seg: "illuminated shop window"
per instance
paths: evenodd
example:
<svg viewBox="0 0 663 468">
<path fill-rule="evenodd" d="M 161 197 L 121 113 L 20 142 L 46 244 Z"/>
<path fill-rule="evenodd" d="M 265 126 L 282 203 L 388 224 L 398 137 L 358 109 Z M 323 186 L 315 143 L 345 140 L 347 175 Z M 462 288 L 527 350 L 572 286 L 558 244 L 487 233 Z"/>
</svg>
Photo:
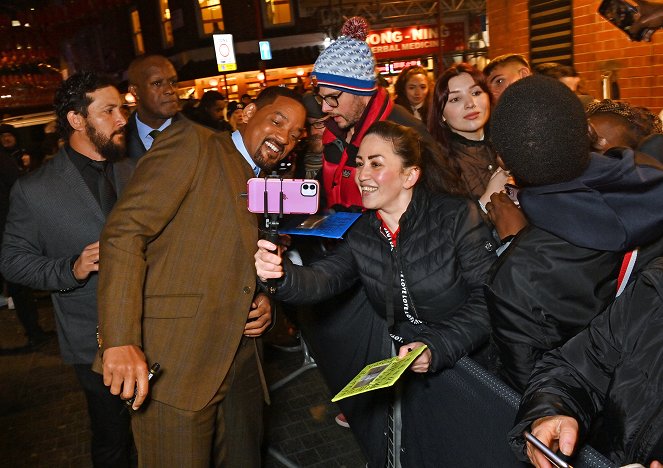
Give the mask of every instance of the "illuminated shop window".
<svg viewBox="0 0 663 468">
<path fill-rule="evenodd" d="M 145 51 L 142 32 L 139 14 L 138 10 L 134 8 L 131 11 L 131 20 L 133 40 L 135 53 L 137 55 L 141 55 L 145 53 Z"/>
<path fill-rule="evenodd" d="M 203 33 L 205 35 L 210 35 L 216 32 L 224 31 L 223 12 L 220 4 L 220 0 L 198 0 Z"/>
<path fill-rule="evenodd" d="M 162 26 L 162 33 L 163 43 L 164 47 L 172 47 L 174 43 L 171 18 L 169 4 L 168 0 L 160 0 L 160 10 Z"/>
<path fill-rule="evenodd" d="M 293 17 L 293 9 L 291 0 L 262 0 L 263 18 L 265 26 L 266 27 L 286 26 L 294 24 Z"/>
</svg>

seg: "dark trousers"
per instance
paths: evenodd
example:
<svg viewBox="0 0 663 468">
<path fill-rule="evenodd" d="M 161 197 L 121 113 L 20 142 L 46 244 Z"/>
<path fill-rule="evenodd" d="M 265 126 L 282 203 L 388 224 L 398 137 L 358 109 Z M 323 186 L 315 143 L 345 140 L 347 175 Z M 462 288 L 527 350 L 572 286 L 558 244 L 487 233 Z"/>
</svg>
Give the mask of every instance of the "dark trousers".
<svg viewBox="0 0 663 468">
<path fill-rule="evenodd" d="M 94 468 L 124 468 L 129 467 L 132 441 L 129 410 L 119 396 L 112 395 L 108 387 L 103 384 L 103 377 L 90 369 L 91 365 L 82 364 L 73 366 L 79 381 L 85 393 L 87 402 L 92 434 L 91 452 Z"/>
<path fill-rule="evenodd" d="M 32 290 L 28 287 L 13 283 L 7 282 L 7 288 L 8 294 L 14 302 L 16 312 L 19 320 L 23 327 L 28 338 L 34 338 L 44 333 L 38 323 L 38 311 Z"/>
<path fill-rule="evenodd" d="M 368 300 L 363 287 L 359 285 L 329 301 L 299 313 L 298 317 L 301 330 L 321 373 L 333 395 L 339 391 L 362 369 L 368 364 L 390 357 L 391 340 L 388 334 L 386 320 L 376 313 Z M 381 389 L 341 400 L 337 403 L 350 424 L 350 428 L 367 458 L 369 467 L 384 467 L 386 462 L 387 446 L 386 434 L 388 409 L 391 402 L 391 389 Z"/>
</svg>

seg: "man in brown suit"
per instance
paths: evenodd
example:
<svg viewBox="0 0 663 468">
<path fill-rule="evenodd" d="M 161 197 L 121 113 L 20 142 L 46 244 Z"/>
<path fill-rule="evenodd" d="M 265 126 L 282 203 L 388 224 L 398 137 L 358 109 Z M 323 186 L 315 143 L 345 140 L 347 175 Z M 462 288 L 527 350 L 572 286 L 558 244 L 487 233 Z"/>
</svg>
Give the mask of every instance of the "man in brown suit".
<svg viewBox="0 0 663 468">
<path fill-rule="evenodd" d="M 140 465 L 201 467 L 218 466 L 260 467 L 263 399 L 267 397 L 256 340 L 245 333 L 247 314 L 257 289 L 253 257 L 258 235 L 256 216 L 246 210 L 246 181 L 261 169 L 270 170 L 294 147 L 303 131 L 306 114 L 299 95 L 283 87 L 269 87 L 243 111 L 248 123 L 240 133 L 217 133 L 184 119 L 169 126 L 139 163 L 133 177 L 113 211 L 102 234 L 99 285 L 99 332 L 104 381 L 112 393 L 127 399 L 138 393 L 132 408 L 139 409 L 148 393 L 148 363 L 160 362 L 163 373 L 150 389 L 151 403 L 133 416 L 132 421 Z"/>
</svg>

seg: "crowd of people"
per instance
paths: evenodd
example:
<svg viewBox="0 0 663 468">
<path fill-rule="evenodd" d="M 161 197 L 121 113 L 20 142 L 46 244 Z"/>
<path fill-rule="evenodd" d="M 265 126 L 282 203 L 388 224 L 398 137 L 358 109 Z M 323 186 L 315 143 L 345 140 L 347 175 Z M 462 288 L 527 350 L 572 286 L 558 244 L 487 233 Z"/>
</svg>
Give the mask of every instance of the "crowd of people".
<svg viewBox="0 0 663 468">
<path fill-rule="evenodd" d="M 435 467 L 444 456 L 444 394 L 440 391 L 457 361 L 468 355 L 524 397 L 508 439 L 516 456 L 498 466 L 517 465 L 519 459 L 546 468 L 551 463 L 522 436 L 528 430 L 553 450 L 569 456 L 588 443 L 616 464 L 638 463 L 657 468 L 663 459 L 663 260 L 663 172 L 662 120 L 648 109 L 584 95 L 573 67 L 552 63 L 531 67 L 526 57 L 515 53 L 496 57 L 482 71 L 462 62 L 441 71 L 435 80 L 423 66 L 406 67 L 395 82 L 394 96 L 379 83 L 365 19 L 349 18 L 340 35 L 315 61 L 308 92 L 268 86 L 255 98 L 230 103 L 220 91 L 206 91 L 195 108 L 182 107 L 177 94 L 177 70 L 167 58 L 155 54 L 138 57 L 128 67 L 129 88 L 137 107 L 127 118 L 120 93 L 111 80 L 92 71 L 76 73 L 63 82 L 54 103 L 62 148 L 38 170 L 32 171 L 9 125 L 0 127 L 4 229 L 0 265 L 4 280 L 18 288 L 51 291 L 62 359 L 73 366 L 86 398 L 92 434 L 93 466 L 129 466 L 134 443 L 140 466 L 261 466 L 263 407 L 270 399 L 262 368 L 262 335 L 269 329 L 277 303 L 296 305 L 296 321 L 333 395 L 368 364 L 426 347 L 394 386 L 340 401 L 341 419 L 351 428 L 370 466 Z M 256 217 L 246 209 L 246 180 L 284 168 L 292 175 L 320 180 L 322 214 L 348 210 L 362 214 L 341 240 L 332 243 L 283 238 L 288 247 L 262 239 Z M 640 24 L 648 41 L 663 19 L 650 2 L 643 2 Z M 42 339 L 34 311 L 22 304 L 19 313 L 29 339 Z"/>
</svg>

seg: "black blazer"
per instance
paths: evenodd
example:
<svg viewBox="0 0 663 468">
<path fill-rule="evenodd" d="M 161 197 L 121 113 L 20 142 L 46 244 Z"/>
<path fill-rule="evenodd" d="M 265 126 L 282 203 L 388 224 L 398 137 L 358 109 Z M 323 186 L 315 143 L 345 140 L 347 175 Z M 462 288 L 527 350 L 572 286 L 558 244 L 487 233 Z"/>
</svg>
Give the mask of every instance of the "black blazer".
<svg viewBox="0 0 663 468">
<path fill-rule="evenodd" d="M 96 335 L 97 317 L 97 275 L 93 273 L 83 285 L 74 278 L 72 271 L 72 262 L 86 246 L 97 241 L 105 222 L 105 217 L 98 203 L 64 149 L 61 149 L 54 159 L 35 172 L 18 180 L 11 189 L 10 204 L 2 246 L 2 255 L 0 262 L 1 273 L 10 281 L 29 286 L 36 289 L 52 291 L 52 299 L 55 311 L 61 352 L 64 362 L 71 364 L 91 364 L 97 351 Z M 134 165 L 125 160 L 114 165 L 115 187 L 120 194 L 131 175 Z"/>
</svg>

